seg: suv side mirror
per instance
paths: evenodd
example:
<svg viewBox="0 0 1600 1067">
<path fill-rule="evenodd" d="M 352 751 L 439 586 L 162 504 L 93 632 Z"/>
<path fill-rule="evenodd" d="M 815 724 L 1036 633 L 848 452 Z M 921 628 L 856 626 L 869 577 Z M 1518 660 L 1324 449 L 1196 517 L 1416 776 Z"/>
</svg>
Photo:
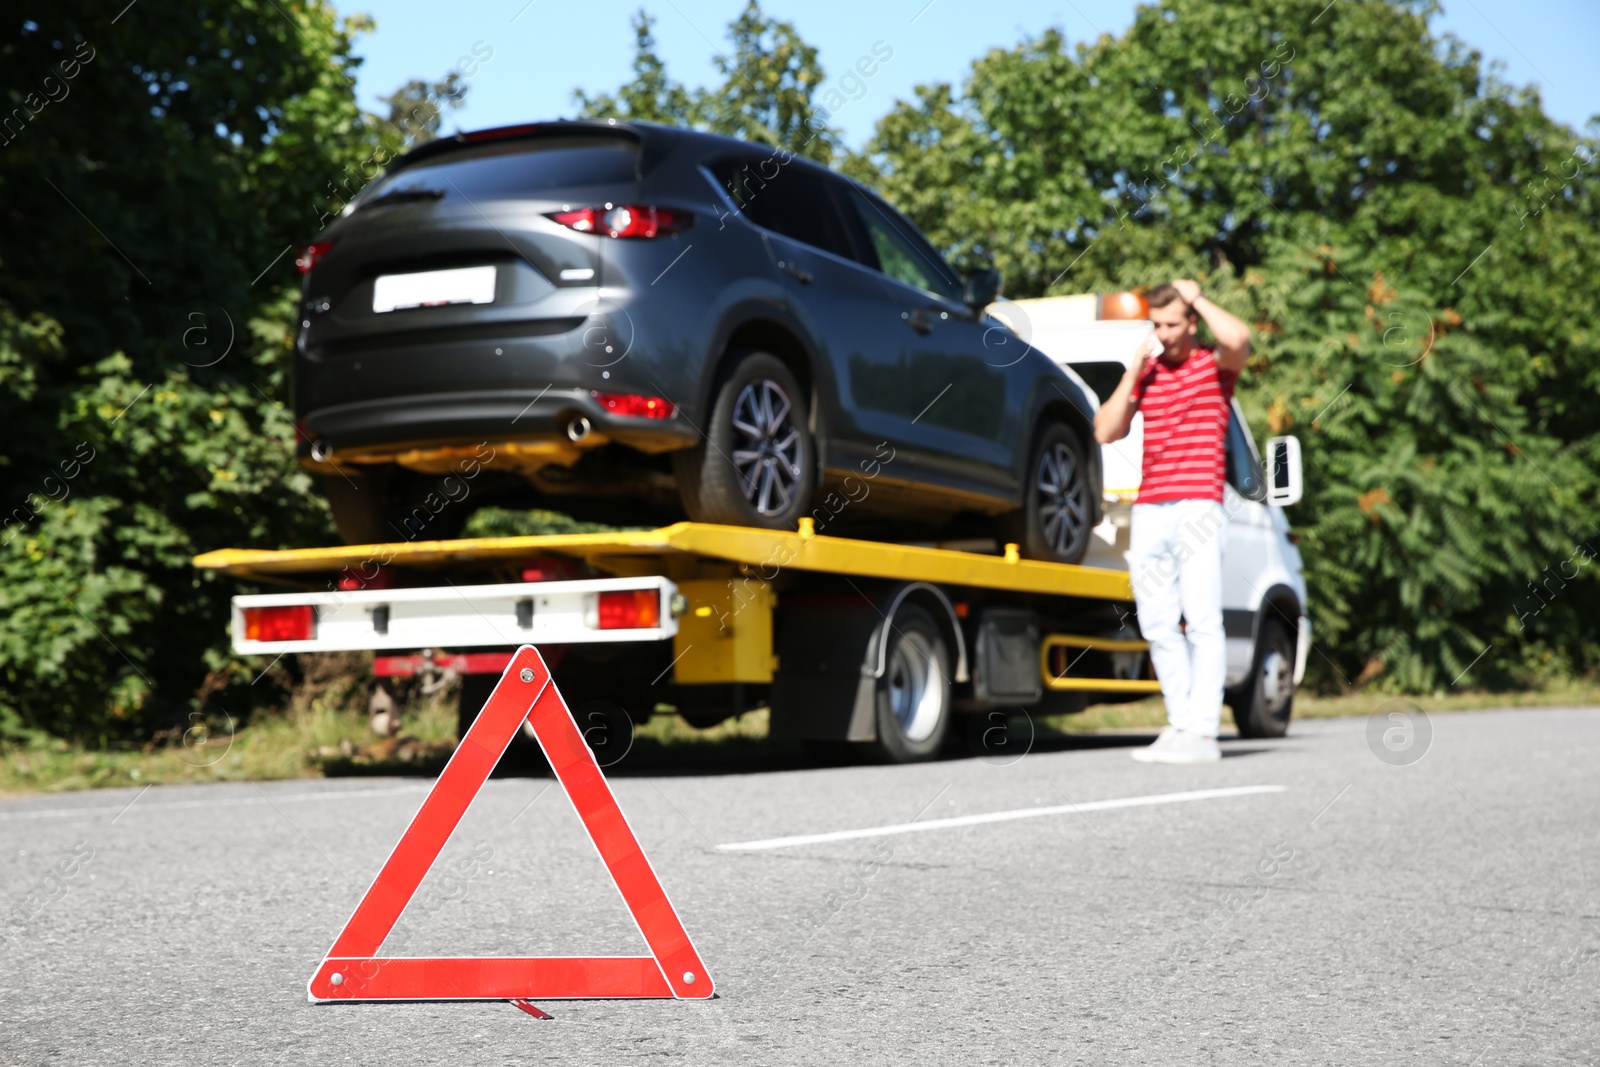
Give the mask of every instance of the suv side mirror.
<svg viewBox="0 0 1600 1067">
<path fill-rule="evenodd" d="M 963 303 L 976 313 L 995 301 L 999 295 L 1001 286 L 1001 276 L 999 271 L 993 267 L 967 273 L 963 288 Z"/>
<path fill-rule="evenodd" d="M 1277 436 L 1266 441 L 1268 473 L 1267 504 L 1286 507 L 1297 503 L 1302 499 L 1303 484 L 1300 441 L 1294 436 Z"/>
</svg>

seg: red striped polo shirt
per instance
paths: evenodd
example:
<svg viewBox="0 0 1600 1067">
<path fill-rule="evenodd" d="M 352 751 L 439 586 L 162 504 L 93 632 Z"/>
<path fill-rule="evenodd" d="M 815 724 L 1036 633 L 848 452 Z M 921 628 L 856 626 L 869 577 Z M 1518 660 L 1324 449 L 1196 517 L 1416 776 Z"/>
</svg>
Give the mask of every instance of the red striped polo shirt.
<svg viewBox="0 0 1600 1067">
<path fill-rule="evenodd" d="M 1225 440 L 1230 414 L 1230 403 L 1239 372 L 1222 370 L 1216 362 L 1214 348 L 1196 346 L 1183 364 L 1173 365 L 1158 357 L 1140 381 L 1140 410 L 1144 417 L 1141 485 L 1135 503 L 1156 503 L 1188 499 L 1222 501 L 1225 470 Z"/>
</svg>

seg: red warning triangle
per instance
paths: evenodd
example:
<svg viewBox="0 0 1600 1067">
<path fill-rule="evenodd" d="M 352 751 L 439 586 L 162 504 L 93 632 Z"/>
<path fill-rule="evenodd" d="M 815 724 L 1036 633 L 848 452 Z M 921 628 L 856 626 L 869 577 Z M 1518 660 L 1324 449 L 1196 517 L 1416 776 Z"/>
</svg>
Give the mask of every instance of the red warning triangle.
<svg viewBox="0 0 1600 1067">
<path fill-rule="evenodd" d="M 712 981 L 535 647 L 524 645 L 514 654 L 503 676 L 378 875 L 309 982 L 308 993 L 311 1001 L 379 1000 L 659 998 L 706 999 L 714 993 Z M 378 951 L 524 720 L 530 725 L 653 955 L 634 957 L 460 957 L 410 958 L 379 957 Z"/>
</svg>

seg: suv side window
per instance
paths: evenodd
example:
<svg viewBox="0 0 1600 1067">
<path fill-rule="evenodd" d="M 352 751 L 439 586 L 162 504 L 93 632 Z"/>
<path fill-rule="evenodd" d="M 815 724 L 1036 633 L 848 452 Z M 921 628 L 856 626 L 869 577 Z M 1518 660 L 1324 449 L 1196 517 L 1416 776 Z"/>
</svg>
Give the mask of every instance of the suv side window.
<svg viewBox="0 0 1600 1067">
<path fill-rule="evenodd" d="M 1259 502 L 1266 500 L 1266 487 L 1262 467 L 1257 459 L 1246 427 L 1235 409 L 1231 410 L 1225 446 L 1226 464 L 1226 480 L 1244 498 Z"/>
<path fill-rule="evenodd" d="M 924 241 L 909 222 L 892 209 L 866 196 L 852 186 L 849 195 L 876 255 L 879 269 L 891 278 L 956 304 L 962 303 L 962 288 L 936 251 Z"/>
<path fill-rule="evenodd" d="M 779 163 L 775 156 L 729 157 L 711 163 L 708 168 L 743 215 L 753 224 L 816 248 L 850 259 L 856 258 L 847 223 L 820 177 L 790 163 Z"/>
</svg>

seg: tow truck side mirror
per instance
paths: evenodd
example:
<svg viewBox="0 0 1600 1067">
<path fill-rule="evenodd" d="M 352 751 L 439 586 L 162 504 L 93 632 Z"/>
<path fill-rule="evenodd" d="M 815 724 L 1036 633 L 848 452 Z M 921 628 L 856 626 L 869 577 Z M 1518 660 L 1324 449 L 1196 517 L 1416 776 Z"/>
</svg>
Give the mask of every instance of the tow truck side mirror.
<svg viewBox="0 0 1600 1067">
<path fill-rule="evenodd" d="M 1298 503 L 1302 497 L 1303 485 L 1300 441 L 1294 436 L 1279 436 L 1271 438 L 1266 442 L 1268 475 L 1267 504 L 1279 506 L 1288 506 Z"/>
</svg>

